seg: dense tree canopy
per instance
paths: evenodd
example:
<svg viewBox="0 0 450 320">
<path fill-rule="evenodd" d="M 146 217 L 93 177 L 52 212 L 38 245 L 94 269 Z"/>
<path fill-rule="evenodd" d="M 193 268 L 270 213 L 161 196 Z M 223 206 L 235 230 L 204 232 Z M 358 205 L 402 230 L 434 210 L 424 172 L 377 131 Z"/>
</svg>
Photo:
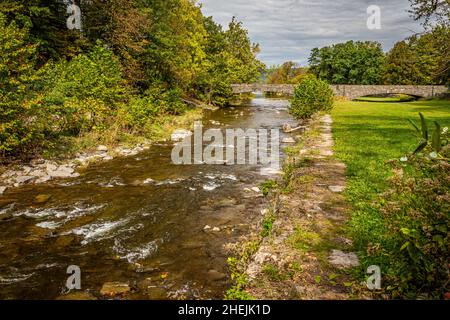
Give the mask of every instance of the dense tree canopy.
<svg viewBox="0 0 450 320">
<path fill-rule="evenodd" d="M 404 41 L 398 42 L 387 55 L 387 62 L 384 77 L 384 82 L 388 84 L 449 84 L 450 74 L 450 29 L 444 26 L 437 26 L 432 30 L 422 35 L 416 35 L 411 37 Z"/>
<path fill-rule="evenodd" d="M 375 42 L 359 42 L 349 41 L 347 42 L 321 48 L 316 48 L 312 50 L 309 60 L 311 72 L 320 78 L 334 84 L 363 84 L 367 85 L 379 83 L 382 76 L 385 62 L 385 56 L 379 43 Z"/>
<path fill-rule="evenodd" d="M 64 135 L 77 135 L 94 130 L 105 130 L 123 120 L 129 125 L 144 124 L 163 114 L 181 114 L 185 106 L 182 101 L 199 100 L 218 105 L 226 105 L 233 96 L 230 84 L 257 81 L 264 66 L 256 57 L 259 52 L 259 45 L 252 44 L 242 23 L 233 18 L 226 31 L 210 18 L 204 17 L 195 0 L 80 0 L 76 1 L 52 0 L 1 0 L 0 5 L 0 71 L 1 118 L 0 129 L 0 149 L 3 156 L 20 154 L 23 148 L 41 143 L 35 137 L 52 137 Z M 81 12 L 79 29 L 69 29 L 67 23 L 71 12 L 67 6 L 74 3 L 79 7 Z M 51 127 L 37 125 L 53 120 L 55 125 Z"/>
</svg>

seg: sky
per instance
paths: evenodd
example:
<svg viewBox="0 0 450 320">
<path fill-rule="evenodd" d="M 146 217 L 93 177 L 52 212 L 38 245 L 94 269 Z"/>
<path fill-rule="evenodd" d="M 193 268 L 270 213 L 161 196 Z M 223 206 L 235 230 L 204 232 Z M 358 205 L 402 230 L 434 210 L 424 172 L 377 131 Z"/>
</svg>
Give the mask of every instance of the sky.
<svg viewBox="0 0 450 320">
<path fill-rule="evenodd" d="M 286 61 L 294 61 L 305 67 L 312 48 L 325 46 L 350 40 L 364 40 L 377 41 L 381 43 L 385 51 L 391 49 L 394 43 L 423 30 L 419 23 L 411 18 L 408 12 L 410 7 L 409 0 L 247 0 L 199 0 L 202 5 L 202 10 L 205 15 L 213 17 L 215 21 L 226 27 L 233 16 L 244 23 L 244 27 L 249 31 L 249 35 L 252 41 L 260 44 L 262 52 L 257 57 L 269 66 L 282 63 Z M 372 5 L 380 7 L 380 14 L 381 28 L 370 30 L 367 26 L 368 15 L 367 8 Z"/>
</svg>

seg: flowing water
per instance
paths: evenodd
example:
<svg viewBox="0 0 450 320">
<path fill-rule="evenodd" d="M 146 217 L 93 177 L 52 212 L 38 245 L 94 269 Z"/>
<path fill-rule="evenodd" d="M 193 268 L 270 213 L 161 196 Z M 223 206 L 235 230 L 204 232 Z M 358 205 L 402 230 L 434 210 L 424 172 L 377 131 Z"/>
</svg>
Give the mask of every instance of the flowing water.
<svg viewBox="0 0 450 320">
<path fill-rule="evenodd" d="M 0 299 L 54 299 L 64 294 L 68 265 L 80 266 L 82 290 L 99 297 L 99 290 L 105 282 L 119 281 L 129 283 L 133 292 L 126 297 L 132 299 L 175 299 L 182 298 L 199 299 L 222 298 L 230 279 L 211 276 L 210 269 L 227 275 L 227 244 L 234 243 L 242 236 L 250 232 L 261 219 L 261 212 L 267 201 L 244 189 L 256 186 L 270 177 L 261 175 L 261 166 L 237 165 L 196 165 L 178 166 L 171 163 L 172 142 L 155 145 L 139 155 L 90 166 L 77 179 L 59 180 L 46 184 L 25 186 L 10 190 L 0 198 Z M 293 121 L 287 114 L 288 102 L 283 100 L 256 98 L 249 105 L 206 112 L 202 120 L 205 128 L 281 128 L 284 123 Z M 50 201 L 42 205 L 36 205 L 33 200 L 39 194 L 51 195 Z M 220 231 L 203 231 L 206 225 L 220 228 Z"/>
</svg>

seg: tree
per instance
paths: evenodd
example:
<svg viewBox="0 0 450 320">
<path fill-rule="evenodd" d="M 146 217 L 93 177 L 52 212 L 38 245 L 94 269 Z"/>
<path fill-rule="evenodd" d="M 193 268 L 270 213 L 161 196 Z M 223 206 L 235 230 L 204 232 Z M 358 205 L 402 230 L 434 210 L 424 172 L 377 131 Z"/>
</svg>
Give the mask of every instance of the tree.
<svg viewBox="0 0 450 320">
<path fill-rule="evenodd" d="M 423 82 L 423 76 L 420 71 L 417 64 L 418 56 L 417 54 L 406 41 L 397 42 L 387 55 L 385 73 L 383 79 L 386 84 L 399 85 L 409 85 L 421 83 Z"/>
<path fill-rule="evenodd" d="M 424 85 L 439 84 L 450 84 L 450 28 L 441 25 L 421 35 L 415 35 L 404 41 L 396 43 L 387 56 L 386 68 L 383 80 L 389 84 L 420 84 Z"/>
<path fill-rule="evenodd" d="M 211 17 L 204 18 L 204 25 L 207 32 L 207 42 L 205 48 L 206 57 L 205 61 L 206 69 L 199 78 L 196 84 L 196 88 L 202 94 L 202 98 L 210 103 L 223 106 L 229 102 L 233 95 L 231 88 L 231 84 L 236 83 L 245 83 L 254 82 L 259 78 L 264 65 L 255 57 L 259 51 L 259 46 L 251 43 L 246 30 L 242 27 L 242 23 L 238 22 L 233 18 L 227 31 L 223 31 L 222 27 L 213 21 Z"/>
<path fill-rule="evenodd" d="M 204 48 L 207 36 L 203 23 L 203 16 L 198 6 L 193 1 L 187 0 L 144 0 L 144 7 L 148 9 L 151 20 L 151 25 L 147 32 L 149 43 L 145 48 L 144 57 L 144 62 L 148 87 L 153 82 L 161 82 L 166 84 L 170 87 L 178 87 L 185 91 L 189 89 L 203 70 L 205 66 L 205 55 Z"/>
<path fill-rule="evenodd" d="M 2 0 L 0 3 L 0 12 L 5 15 L 7 23 L 14 21 L 18 27 L 22 28 L 26 27 L 29 31 L 29 36 L 28 41 L 39 45 L 37 53 L 38 55 L 37 61 L 38 65 L 42 65 L 50 59 L 58 59 L 62 57 L 70 58 L 75 56 L 82 52 L 86 48 L 87 44 L 85 40 L 77 30 L 68 30 L 66 23 L 67 17 L 67 7 L 62 0 Z"/>
<path fill-rule="evenodd" d="M 311 118 L 312 115 L 319 111 L 328 111 L 332 109 L 334 101 L 334 94 L 331 88 L 325 81 L 318 79 L 314 75 L 310 75 L 303 78 L 295 88 L 294 95 L 289 108 L 289 113 L 295 117 L 295 118 L 303 120 Z"/>
<path fill-rule="evenodd" d="M 117 0 L 101 1 L 103 0 L 92 0 L 90 1 L 84 1 L 80 3 L 83 16 L 83 33 L 89 40 L 91 47 L 99 39 L 110 46 L 114 53 L 120 60 L 123 67 L 123 75 L 130 83 L 137 87 L 145 82 L 145 76 L 143 60 L 144 49 L 148 43 L 148 36 L 146 32 L 149 30 L 151 21 L 148 13 L 148 9 L 141 5 L 141 1 Z"/>
<path fill-rule="evenodd" d="M 34 67 L 35 63 L 35 54 L 37 50 L 37 46 L 33 44 L 29 44 L 29 32 L 27 27 L 20 28 L 13 22 L 7 23 L 4 15 L 0 13 L 0 155 L 4 156 L 8 154 L 18 154 L 27 146 L 32 143 L 36 133 L 35 129 L 30 125 L 33 120 L 31 107 L 27 104 L 27 100 L 32 95 L 29 91 L 31 85 L 35 79 Z"/>
<path fill-rule="evenodd" d="M 302 78 L 306 75 L 308 71 L 307 68 L 302 68 L 298 66 L 295 62 L 289 61 L 284 63 L 280 66 L 276 66 L 271 70 L 269 70 L 269 75 L 267 81 L 268 84 L 294 84 L 299 83 Z"/>
<path fill-rule="evenodd" d="M 411 44 L 416 51 L 419 57 L 418 60 L 418 66 L 421 71 L 427 78 L 428 84 L 450 84 L 450 26 L 439 25 L 420 36 L 416 36 L 412 38 Z"/>
<path fill-rule="evenodd" d="M 347 42 L 325 47 L 320 49 L 316 48 L 312 50 L 309 60 L 311 72 L 321 79 L 325 80 L 333 84 L 360 84 L 364 85 L 377 84 L 381 82 L 385 60 L 385 56 L 380 44 L 377 42 L 359 42 L 349 41 Z"/>
<path fill-rule="evenodd" d="M 439 24 L 443 24 L 448 26 L 450 21 L 450 0 L 410 0 L 412 8 L 409 12 L 411 13 L 415 20 L 423 20 L 423 25 L 427 27 L 431 25 L 433 21 Z"/>
</svg>

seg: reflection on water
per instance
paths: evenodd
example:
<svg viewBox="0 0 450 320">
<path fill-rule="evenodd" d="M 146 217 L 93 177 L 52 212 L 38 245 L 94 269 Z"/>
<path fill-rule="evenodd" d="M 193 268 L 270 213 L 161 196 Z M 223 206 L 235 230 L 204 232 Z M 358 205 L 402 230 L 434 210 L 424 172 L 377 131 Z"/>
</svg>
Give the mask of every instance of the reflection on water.
<svg viewBox="0 0 450 320">
<path fill-rule="evenodd" d="M 103 283 L 117 281 L 129 283 L 133 290 L 129 298 L 148 299 L 171 298 L 221 298 L 229 283 L 227 279 L 208 278 L 209 270 L 227 274 L 225 245 L 236 241 L 251 230 L 259 219 L 266 200 L 245 189 L 257 185 L 268 177 L 261 175 L 261 167 L 244 165 L 231 166 L 219 165 L 202 165 L 176 166 L 171 163 L 171 143 L 162 143 L 134 157 L 116 159 L 110 162 L 93 165 L 78 178 L 34 186 L 25 186 L 10 191 L 0 199 L 0 299 L 58 298 L 65 290 L 66 270 L 69 265 L 79 265 L 82 273 L 82 289 L 97 295 Z M 206 112 L 203 121 L 204 128 L 279 128 L 290 119 L 286 111 L 287 101 L 257 98 L 250 105 Z M 45 205 L 35 205 L 32 200 L 39 194 L 52 195 Z M 205 225 L 212 228 L 205 231 Z"/>
</svg>

